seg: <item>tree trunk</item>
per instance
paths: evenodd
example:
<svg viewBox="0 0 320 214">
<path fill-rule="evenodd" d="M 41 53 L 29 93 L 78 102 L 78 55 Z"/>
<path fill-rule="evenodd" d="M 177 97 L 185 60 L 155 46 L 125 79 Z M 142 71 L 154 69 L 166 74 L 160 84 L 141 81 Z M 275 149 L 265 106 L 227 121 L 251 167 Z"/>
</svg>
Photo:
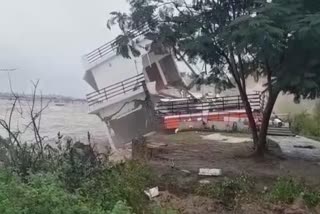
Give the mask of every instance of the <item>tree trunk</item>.
<svg viewBox="0 0 320 214">
<path fill-rule="evenodd" d="M 249 101 L 248 98 L 247 94 L 239 87 L 238 87 L 242 101 L 243 101 L 245 109 L 248 119 L 249 125 L 251 132 L 253 140 L 255 150 L 257 147 L 259 139 L 258 135 L 258 131 L 255 120 L 253 114 L 251 106 Z"/>
<path fill-rule="evenodd" d="M 258 129 L 256 125 L 255 118 L 254 118 L 250 103 L 249 103 L 248 99 L 245 103 L 245 108 L 249 123 L 249 125 L 251 132 L 253 140 L 254 146 L 254 148 L 257 148 L 259 138 L 258 137 Z"/>
<path fill-rule="evenodd" d="M 259 135 L 258 143 L 256 148 L 256 152 L 257 156 L 263 156 L 265 151 L 266 151 L 266 143 L 267 143 L 266 139 L 269 125 L 269 121 L 276 101 L 279 94 L 279 92 L 275 92 L 275 93 L 270 94 L 264 111 L 263 114 L 262 122 Z"/>
</svg>

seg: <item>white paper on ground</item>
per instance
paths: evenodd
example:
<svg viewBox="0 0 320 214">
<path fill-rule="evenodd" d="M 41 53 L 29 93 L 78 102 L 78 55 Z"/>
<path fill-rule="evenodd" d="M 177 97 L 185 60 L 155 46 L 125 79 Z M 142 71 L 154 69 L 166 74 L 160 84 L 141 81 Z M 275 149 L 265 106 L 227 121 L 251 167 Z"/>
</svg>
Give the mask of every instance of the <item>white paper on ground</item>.
<svg viewBox="0 0 320 214">
<path fill-rule="evenodd" d="M 199 175 L 208 176 L 220 176 L 222 175 L 222 171 L 221 169 L 217 169 L 213 168 L 212 169 L 206 168 L 200 168 L 199 171 Z"/>
<path fill-rule="evenodd" d="M 150 199 L 154 198 L 155 197 L 159 196 L 159 188 L 157 187 L 155 187 L 148 190 L 145 190 L 144 192 L 149 198 Z"/>
</svg>

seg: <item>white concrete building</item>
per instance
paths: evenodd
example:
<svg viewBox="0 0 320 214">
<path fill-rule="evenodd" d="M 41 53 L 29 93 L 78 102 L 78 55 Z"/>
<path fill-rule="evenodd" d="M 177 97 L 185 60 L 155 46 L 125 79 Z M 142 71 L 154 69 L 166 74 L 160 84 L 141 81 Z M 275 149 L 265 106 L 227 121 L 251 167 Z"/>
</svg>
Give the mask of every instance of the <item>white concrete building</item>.
<svg viewBox="0 0 320 214">
<path fill-rule="evenodd" d="M 89 106 L 89 113 L 99 116 L 107 125 L 107 130 L 109 141 L 118 144 L 127 143 L 133 138 L 152 130 L 151 123 L 154 119 L 148 116 L 148 110 L 142 104 L 146 97 L 146 88 L 151 95 L 152 100 L 156 101 L 163 94 L 175 97 L 182 97 L 179 89 L 184 87 L 184 83 L 178 70 L 178 63 L 183 72 L 188 67 L 182 63 L 176 61 L 171 53 L 156 54 L 150 50 L 150 41 L 142 39 L 138 43 L 140 48 L 141 56 L 127 59 L 117 54 L 112 41 L 96 49 L 83 57 L 83 62 L 85 70 L 84 80 L 92 87 L 93 92 L 87 94 L 87 98 Z"/>
</svg>

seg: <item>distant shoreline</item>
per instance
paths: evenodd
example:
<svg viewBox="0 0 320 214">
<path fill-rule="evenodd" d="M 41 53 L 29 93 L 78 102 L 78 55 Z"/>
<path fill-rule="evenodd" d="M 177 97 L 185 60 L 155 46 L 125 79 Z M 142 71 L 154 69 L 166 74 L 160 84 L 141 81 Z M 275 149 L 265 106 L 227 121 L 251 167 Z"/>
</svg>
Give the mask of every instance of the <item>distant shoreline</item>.
<svg viewBox="0 0 320 214">
<path fill-rule="evenodd" d="M 36 100 L 40 100 L 41 96 L 43 100 L 50 100 L 54 102 L 60 102 L 64 103 L 71 102 L 87 102 L 86 99 L 69 97 L 58 95 L 41 95 L 43 96 L 37 95 L 36 98 Z M 10 93 L 0 93 L 0 100 L 11 100 L 15 99 L 13 95 Z M 17 94 L 20 100 L 31 101 L 32 101 L 32 95 L 26 94 Z"/>
</svg>

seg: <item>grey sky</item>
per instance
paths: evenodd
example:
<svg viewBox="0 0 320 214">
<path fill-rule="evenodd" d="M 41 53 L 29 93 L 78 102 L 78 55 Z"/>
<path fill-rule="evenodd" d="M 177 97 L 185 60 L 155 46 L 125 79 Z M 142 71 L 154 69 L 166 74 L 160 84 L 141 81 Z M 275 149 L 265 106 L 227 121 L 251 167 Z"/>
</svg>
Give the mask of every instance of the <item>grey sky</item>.
<svg viewBox="0 0 320 214">
<path fill-rule="evenodd" d="M 116 10 L 123 10 L 128 7 L 126 0 L 0 0 L 0 68 L 17 68 L 17 70 L 10 73 L 13 84 L 14 90 L 29 92 L 31 87 L 30 80 L 40 79 L 41 87 L 43 93 L 50 94 L 59 94 L 78 97 L 83 97 L 89 89 L 87 85 L 82 79 L 84 72 L 81 61 L 81 56 L 114 38 L 117 34 L 117 30 L 109 31 L 106 27 L 106 21 L 111 11 Z M 8 73 L 0 71 L 0 91 L 8 91 Z"/>
</svg>

